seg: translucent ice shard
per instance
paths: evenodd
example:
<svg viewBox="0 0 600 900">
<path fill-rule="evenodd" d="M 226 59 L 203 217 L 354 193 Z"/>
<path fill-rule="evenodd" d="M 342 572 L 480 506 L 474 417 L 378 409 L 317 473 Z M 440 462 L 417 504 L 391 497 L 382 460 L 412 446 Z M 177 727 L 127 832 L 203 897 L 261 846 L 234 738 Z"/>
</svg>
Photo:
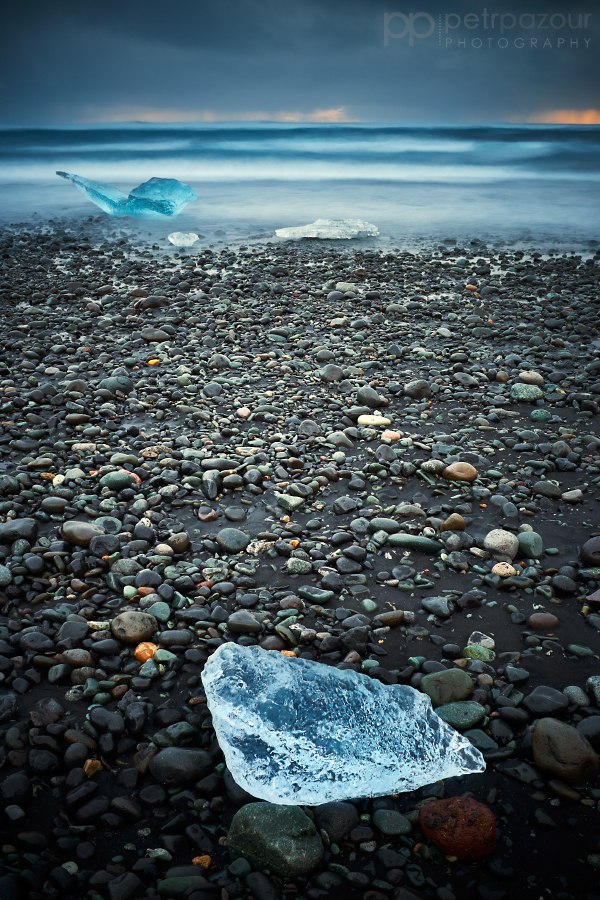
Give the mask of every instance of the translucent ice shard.
<svg viewBox="0 0 600 900">
<path fill-rule="evenodd" d="M 443 778 L 485 771 L 482 754 L 434 713 L 428 696 L 404 685 L 387 686 L 364 675 L 254 647 L 245 647 L 229 642 L 221 645 L 205 665 L 202 679 L 219 744 L 235 781 L 254 796 L 278 804 L 316 804 L 352 798 L 382 796 L 415 789 Z"/>
<path fill-rule="evenodd" d="M 175 179 L 167 179 L 154 177 L 135 188 L 127 196 L 115 187 L 57 170 L 58 175 L 74 183 L 85 196 L 110 215 L 122 217 L 127 216 L 142 218 L 162 218 L 175 216 L 190 202 L 196 198 L 196 193 L 188 186 L 181 183 Z"/>
<path fill-rule="evenodd" d="M 174 232 L 168 235 L 168 239 L 173 245 L 183 247 L 190 247 L 199 239 L 199 235 L 194 233 Z"/>
<path fill-rule="evenodd" d="M 289 239 L 313 238 L 326 239 L 345 239 L 371 237 L 379 234 L 377 227 L 365 221 L 357 219 L 334 220 L 328 219 L 318 219 L 313 223 L 303 226 L 291 227 L 279 229 L 275 232 L 278 237 Z"/>
</svg>

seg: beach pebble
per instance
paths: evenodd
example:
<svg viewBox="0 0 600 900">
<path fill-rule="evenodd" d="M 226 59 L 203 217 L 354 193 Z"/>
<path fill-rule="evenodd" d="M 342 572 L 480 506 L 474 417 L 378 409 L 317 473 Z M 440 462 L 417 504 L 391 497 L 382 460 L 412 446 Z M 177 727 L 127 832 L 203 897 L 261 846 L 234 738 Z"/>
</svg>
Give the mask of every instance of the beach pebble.
<svg viewBox="0 0 600 900">
<path fill-rule="evenodd" d="M 323 855 L 323 844 L 312 821 L 298 806 L 277 806 L 271 803 L 249 803 L 240 809 L 233 818 L 228 835 L 228 848 L 232 859 L 245 858 L 257 869 L 267 868 L 276 874 L 285 877 L 293 877 L 308 874 L 317 867 Z"/>
<path fill-rule="evenodd" d="M 132 610 L 126 610 L 115 617 L 110 624 L 110 629 L 115 637 L 119 640 L 129 644 L 137 644 L 150 639 L 154 635 L 158 628 L 158 624 L 156 620 L 152 615 Z"/>
<path fill-rule="evenodd" d="M 426 837 L 444 852 L 466 862 L 476 861 L 492 853 L 496 845 L 496 820 L 490 808 L 472 798 L 454 797 L 448 799 L 435 801 L 422 807 L 419 812 L 419 824 Z"/>
<path fill-rule="evenodd" d="M 516 401 L 532 403 L 544 397 L 542 389 L 536 385 L 521 383 L 516 383 L 511 386 L 510 393 L 511 399 Z"/>
<path fill-rule="evenodd" d="M 597 247 L 584 244 L 550 253 L 545 237 L 514 246 L 478 234 L 394 247 L 392 238 L 343 243 L 236 238 L 235 246 L 221 228 L 178 250 L 131 219 L 56 215 L 0 229 L 3 263 L 0 518 L 2 796 L 10 866 L 22 892 L 103 893 L 114 900 L 202 893 L 276 900 L 277 894 L 357 891 L 372 900 L 412 890 L 450 900 L 474 890 L 490 900 L 521 891 L 531 873 L 538 893 L 594 894 L 593 865 L 571 871 L 563 860 L 586 859 L 580 848 L 595 784 L 583 789 L 600 745 L 600 675 L 595 675 L 595 639 L 600 629 L 600 548 L 594 516 L 600 472 Z M 454 788 L 434 781 L 412 797 L 357 798 L 294 812 L 279 806 L 261 819 L 257 859 L 248 822 L 235 861 L 225 853 L 239 809 L 251 819 L 260 807 L 224 766 L 201 682 L 204 665 L 217 648 L 229 641 L 289 656 L 289 663 L 335 665 L 390 686 L 408 685 L 429 695 L 440 715 L 485 754 L 485 786 L 460 785 L 497 813 L 502 845 L 466 889 L 460 863 L 434 872 L 442 855 L 460 856 L 427 837 L 417 819 Z M 560 834 L 562 854 L 552 853 L 550 830 Z M 98 830 L 66 835 L 66 823 Z M 47 872 L 29 858 L 47 851 Z M 478 838 L 464 829 L 460 853 Z M 536 865 L 520 865 L 523 847 Z M 565 781 L 565 764 L 580 781 Z"/>
<path fill-rule="evenodd" d="M 551 631 L 560 625 L 560 620 L 555 615 L 548 613 L 535 613 L 530 615 L 528 621 L 528 626 L 535 630 Z"/>
<path fill-rule="evenodd" d="M 542 770 L 570 783 L 586 782 L 594 778 L 598 771 L 600 763 L 599 758 L 584 735 L 575 728 L 557 719 L 544 717 L 537 720 L 533 734 L 532 747 L 535 764 Z"/>
<path fill-rule="evenodd" d="M 534 371 L 529 370 L 519 372 L 519 377 L 524 384 L 535 385 L 541 388 L 544 384 L 544 380 L 543 376 L 539 373 Z"/>
<path fill-rule="evenodd" d="M 496 558 L 500 557 L 500 561 L 512 561 L 518 552 L 519 546 L 519 541 L 517 537 L 510 532 L 500 529 L 492 529 L 486 536 L 484 540 L 484 548 Z"/>
<path fill-rule="evenodd" d="M 223 550 L 228 553 L 238 553 L 246 549 L 250 541 L 250 537 L 244 532 L 238 529 L 232 528 L 226 528 L 219 532 L 218 539 L 218 543 Z"/>
<path fill-rule="evenodd" d="M 100 536 L 104 534 L 104 529 L 100 526 L 94 523 L 75 520 L 71 520 L 63 523 L 61 531 L 62 535 L 65 540 L 82 547 L 87 547 L 93 538 Z"/>
</svg>

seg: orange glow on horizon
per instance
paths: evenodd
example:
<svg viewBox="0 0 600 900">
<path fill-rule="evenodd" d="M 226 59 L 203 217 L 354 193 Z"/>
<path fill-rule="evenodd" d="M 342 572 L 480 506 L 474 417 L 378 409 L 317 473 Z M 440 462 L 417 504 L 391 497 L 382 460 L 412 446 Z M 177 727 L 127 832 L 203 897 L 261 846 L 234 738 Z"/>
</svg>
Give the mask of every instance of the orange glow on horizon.
<svg viewBox="0 0 600 900">
<path fill-rule="evenodd" d="M 572 110 L 564 109 L 562 110 L 553 110 L 527 117 L 525 121 L 531 123 L 560 124 L 573 124 L 596 125 L 600 125 L 600 110 L 595 109 L 581 110 Z"/>
<path fill-rule="evenodd" d="M 240 112 L 236 111 L 164 109 L 159 108 L 128 106 L 100 109 L 88 109 L 82 118 L 82 123 L 119 122 L 175 123 L 196 122 L 240 122 L 267 121 L 289 123 L 335 123 L 354 122 L 359 120 L 349 116 L 345 107 L 312 110 L 312 112 L 290 111 L 269 112 L 257 110 Z"/>
</svg>

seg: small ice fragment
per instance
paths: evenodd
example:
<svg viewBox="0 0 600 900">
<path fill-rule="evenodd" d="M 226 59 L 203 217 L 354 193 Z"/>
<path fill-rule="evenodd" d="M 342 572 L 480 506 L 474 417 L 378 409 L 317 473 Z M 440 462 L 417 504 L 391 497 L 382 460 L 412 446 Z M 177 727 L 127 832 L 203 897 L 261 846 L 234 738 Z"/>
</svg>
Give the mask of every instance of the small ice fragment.
<svg viewBox="0 0 600 900">
<path fill-rule="evenodd" d="M 133 189 L 127 196 L 115 187 L 57 170 L 56 174 L 74 183 L 83 194 L 109 215 L 122 217 L 127 216 L 142 218 L 163 218 L 176 216 L 189 202 L 197 198 L 196 193 L 188 186 L 181 183 L 175 179 L 167 179 L 154 177 Z"/>
<path fill-rule="evenodd" d="M 173 245 L 183 247 L 190 247 L 199 239 L 199 235 L 192 233 L 174 232 L 168 235 L 168 239 Z"/>
<path fill-rule="evenodd" d="M 275 233 L 277 237 L 289 239 L 313 238 L 326 239 L 345 239 L 371 237 L 379 234 L 377 227 L 363 220 L 357 219 L 334 220 L 328 219 L 319 219 L 312 223 L 304 226 L 290 227 L 278 229 Z"/>
<path fill-rule="evenodd" d="M 217 737 L 228 767 L 235 781 L 253 796 L 278 804 L 318 805 L 335 800 L 380 796 L 410 791 L 443 778 L 485 771 L 482 754 L 432 710 L 430 697 L 410 687 L 398 685 L 387 686 L 364 675 L 254 647 L 245 647 L 229 642 L 221 645 L 204 666 L 202 680 Z"/>
</svg>

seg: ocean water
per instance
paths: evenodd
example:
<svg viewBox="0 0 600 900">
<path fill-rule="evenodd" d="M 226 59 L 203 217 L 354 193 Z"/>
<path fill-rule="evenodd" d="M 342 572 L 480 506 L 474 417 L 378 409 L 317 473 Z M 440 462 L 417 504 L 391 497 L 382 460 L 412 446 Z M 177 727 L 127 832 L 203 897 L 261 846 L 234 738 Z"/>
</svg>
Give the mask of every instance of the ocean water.
<svg viewBox="0 0 600 900">
<path fill-rule="evenodd" d="M 162 239 L 172 230 L 192 230 L 202 234 L 201 244 L 269 239 L 276 228 L 306 224 L 318 218 L 362 218 L 378 226 L 382 243 L 401 244 L 417 240 L 450 238 L 574 245 L 600 239 L 600 127 L 531 125 L 448 126 L 235 124 L 168 125 L 127 124 L 34 129 L 0 129 L 0 223 L 69 218 L 84 220 L 101 212 L 72 185 L 54 174 L 59 169 L 111 184 L 126 192 L 152 176 L 173 177 L 192 186 L 199 197 L 174 220 L 113 219 L 114 226 Z"/>
</svg>

